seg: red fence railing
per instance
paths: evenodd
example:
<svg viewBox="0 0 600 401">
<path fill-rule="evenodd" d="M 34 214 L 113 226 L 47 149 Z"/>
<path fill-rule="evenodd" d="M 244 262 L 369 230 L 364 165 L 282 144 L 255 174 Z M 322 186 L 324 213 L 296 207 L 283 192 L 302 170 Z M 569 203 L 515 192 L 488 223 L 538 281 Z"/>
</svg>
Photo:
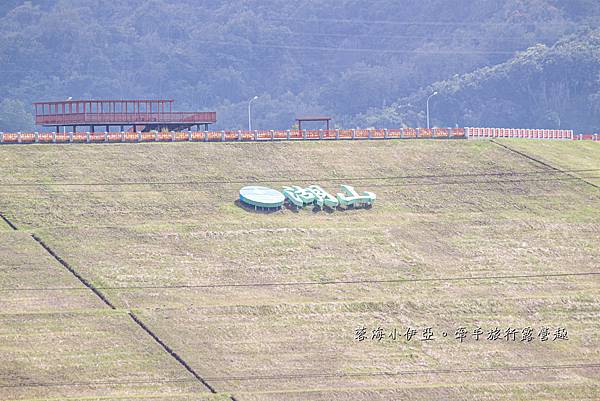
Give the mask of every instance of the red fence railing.
<svg viewBox="0 0 600 401">
<path fill-rule="evenodd" d="M 280 130 L 185 132 L 97 132 L 53 133 L 47 132 L 25 133 L 0 133 L 0 144 L 24 143 L 78 143 L 175 142 L 242 142 L 253 141 L 262 142 L 271 141 L 366 140 L 408 139 L 446 139 L 487 138 L 522 138 L 537 139 L 600 140 L 600 134 L 575 134 L 570 130 L 507 129 L 495 128 L 468 128 L 434 128 L 430 129 L 418 128 L 332 130 Z"/>
<path fill-rule="evenodd" d="M 0 143 L 90 143 L 113 142 L 165 142 L 198 141 L 209 142 L 262 141 L 305 140 L 358 140 L 430 138 L 446 139 L 451 138 L 465 138 L 465 130 L 456 128 L 443 128 L 427 129 L 402 128 L 398 129 L 364 129 L 342 130 L 272 130 L 238 131 L 184 132 L 99 132 L 51 133 L 46 132 L 36 133 L 0 133 Z"/>
</svg>

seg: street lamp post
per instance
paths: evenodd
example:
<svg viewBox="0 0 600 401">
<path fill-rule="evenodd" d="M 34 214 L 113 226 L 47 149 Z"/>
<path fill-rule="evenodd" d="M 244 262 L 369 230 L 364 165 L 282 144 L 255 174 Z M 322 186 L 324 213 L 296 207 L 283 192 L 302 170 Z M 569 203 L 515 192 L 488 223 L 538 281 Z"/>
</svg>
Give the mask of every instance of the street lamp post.
<svg viewBox="0 0 600 401">
<path fill-rule="evenodd" d="M 429 100 L 434 96 L 438 94 L 437 90 L 436 92 L 435 90 L 427 99 L 427 129 L 431 128 L 430 127 L 430 122 L 429 105 Z"/>
<path fill-rule="evenodd" d="M 63 126 L 63 134 L 67 133 L 66 132 L 66 126 Z M 71 101 L 72 99 L 71 95 L 70 97 L 67 98 L 67 101 Z M 66 104 L 64 107 L 66 108 Z"/>
<path fill-rule="evenodd" d="M 253 98 L 249 100 L 248 105 L 248 130 L 251 131 L 252 131 L 251 112 L 251 104 L 254 100 L 258 99 L 258 96 L 254 96 Z"/>
</svg>

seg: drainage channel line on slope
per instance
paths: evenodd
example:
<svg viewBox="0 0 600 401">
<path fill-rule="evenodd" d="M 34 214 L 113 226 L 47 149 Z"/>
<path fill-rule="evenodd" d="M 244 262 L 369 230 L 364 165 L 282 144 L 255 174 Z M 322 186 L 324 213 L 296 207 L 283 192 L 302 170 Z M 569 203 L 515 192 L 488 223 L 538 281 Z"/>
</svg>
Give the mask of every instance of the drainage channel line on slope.
<svg viewBox="0 0 600 401">
<path fill-rule="evenodd" d="M 491 142 L 509 151 L 527 159 L 542 165 L 555 171 L 562 173 L 593 187 L 600 190 L 600 186 L 588 181 L 583 178 L 573 174 L 568 170 L 563 170 L 539 159 L 525 153 L 521 151 L 515 149 L 507 145 L 498 142 L 492 139 Z M 597 178 L 595 177 L 588 177 L 591 178 Z"/>
<path fill-rule="evenodd" d="M 18 230 L 16 226 L 2 213 L 0 211 L 0 219 L 1 219 L 11 228 L 16 231 Z"/>
<path fill-rule="evenodd" d="M 193 368 L 170 347 L 155 333 L 136 316 L 133 312 L 129 311 L 128 314 L 131 319 L 143 330 L 154 339 L 154 341 L 160 345 L 164 351 L 168 353 L 172 357 L 182 366 L 198 381 L 213 394 L 217 394 L 216 389 L 205 381 Z M 115 311 L 116 308 L 101 291 L 79 274 L 78 272 L 59 256 L 46 244 L 38 237 L 34 234 L 31 234 L 32 238 L 41 246 L 56 260 L 79 280 L 83 284 L 93 292 L 97 296 L 109 307 Z M 231 401 L 236 401 L 234 397 L 230 397 Z"/>
<path fill-rule="evenodd" d="M 101 299 L 103 303 L 115 311 L 116 308 L 108 299 L 105 295 L 92 284 L 83 277 L 73 268 L 65 261 L 59 256 L 46 244 L 39 237 L 32 233 L 31 237 L 53 257 L 57 261 L 72 274 L 86 287 L 92 291 L 95 295 Z"/>
<path fill-rule="evenodd" d="M 178 362 L 185 367 L 187 371 L 191 374 L 207 388 L 213 393 L 216 394 L 217 392 L 215 388 L 208 383 L 184 360 L 170 347 L 161 339 L 147 326 L 132 312 L 127 312 L 134 322 L 135 322 L 149 335 L 168 353 Z"/>
</svg>

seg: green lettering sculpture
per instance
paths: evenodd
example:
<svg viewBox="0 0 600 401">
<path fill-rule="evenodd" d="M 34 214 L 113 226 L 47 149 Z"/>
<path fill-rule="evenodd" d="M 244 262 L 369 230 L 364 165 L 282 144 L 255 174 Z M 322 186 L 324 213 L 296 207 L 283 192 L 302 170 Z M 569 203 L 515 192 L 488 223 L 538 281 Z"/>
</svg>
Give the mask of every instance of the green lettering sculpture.
<svg viewBox="0 0 600 401">
<path fill-rule="evenodd" d="M 284 195 L 288 200 L 291 203 L 297 207 L 302 208 L 307 205 L 314 203 L 316 199 L 315 195 L 310 191 L 308 189 L 304 189 L 298 186 L 290 186 L 292 187 L 285 186 L 282 191 Z"/>
<path fill-rule="evenodd" d="M 316 203 L 321 209 L 325 206 L 332 208 L 336 208 L 339 204 L 337 198 L 332 195 L 319 186 L 317 185 L 311 185 L 306 189 L 312 192 L 316 199 Z"/>
<path fill-rule="evenodd" d="M 341 185 L 342 193 L 337 193 L 337 198 L 342 206 L 349 207 L 372 206 L 376 199 L 376 195 L 374 193 L 366 191 L 359 195 L 353 187 L 348 185 Z"/>
<path fill-rule="evenodd" d="M 302 208 L 308 205 L 316 205 L 322 209 L 324 207 L 335 208 L 339 206 L 351 207 L 372 206 L 376 199 L 376 194 L 366 191 L 359 195 L 352 186 L 346 185 L 341 185 L 342 193 L 338 193 L 336 197 L 326 191 L 321 187 L 317 185 L 312 185 L 306 188 L 302 188 L 298 186 L 287 186 L 283 188 L 283 194 L 290 203 L 298 208 Z"/>
</svg>

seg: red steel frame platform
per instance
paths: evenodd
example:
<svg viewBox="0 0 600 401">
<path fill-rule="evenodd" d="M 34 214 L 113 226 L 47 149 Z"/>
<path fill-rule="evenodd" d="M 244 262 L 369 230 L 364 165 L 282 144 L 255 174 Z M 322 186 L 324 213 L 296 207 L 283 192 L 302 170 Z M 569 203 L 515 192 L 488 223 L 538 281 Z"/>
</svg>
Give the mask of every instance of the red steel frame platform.
<svg viewBox="0 0 600 401">
<path fill-rule="evenodd" d="M 56 127 L 56 132 L 60 132 L 60 127 L 72 127 L 73 132 L 76 132 L 78 126 L 89 126 L 90 132 L 94 132 L 96 126 L 102 126 L 106 128 L 106 132 L 110 132 L 110 126 L 120 126 L 122 132 L 125 126 L 131 126 L 136 133 L 140 127 L 144 131 L 167 129 L 171 131 L 190 129 L 195 125 L 199 129 L 202 124 L 207 131 L 208 125 L 216 122 L 216 112 L 172 112 L 174 100 L 68 100 L 65 101 L 35 102 L 36 125 Z"/>
</svg>

